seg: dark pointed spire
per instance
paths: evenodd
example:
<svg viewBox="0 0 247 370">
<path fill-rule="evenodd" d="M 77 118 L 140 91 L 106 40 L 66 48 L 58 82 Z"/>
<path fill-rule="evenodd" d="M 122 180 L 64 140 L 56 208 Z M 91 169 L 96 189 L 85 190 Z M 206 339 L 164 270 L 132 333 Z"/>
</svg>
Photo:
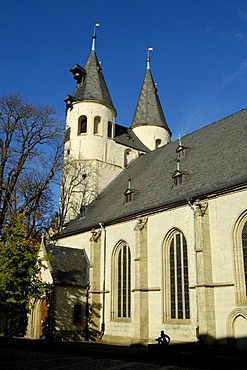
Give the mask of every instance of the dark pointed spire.
<svg viewBox="0 0 247 370">
<path fill-rule="evenodd" d="M 95 49 L 96 47 L 96 40 L 95 27 L 99 26 L 99 23 L 95 23 L 94 28 L 94 33 L 92 37 L 92 49 L 90 55 L 86 64 L 85 69 L 76 64 L 78 70 L 79 67 L 86 72 L 82 77 L 82 79 L 78 81 L 77 85 L 74 91 L 74 101 L 79 101 L 88 100 L 97 101 L 105 104 L 111 106 L 115 110 L 113 103 L 102 72 L 101 64 L 98 60 Z M 71 71 L 73 72 L 73 68 Z"/>
<path fill-rule="evenodd" d="M 147 66 L 146 72 L 142 86 L 139 98 L 132 123 L 131 128 L 143 125 L 153 125 L 163 127 L 171 133 L 166 121 L 160 101 L 158 95 L 157 88 L 154 82 L 151 71 L 150 67 L 150 63 L 151 59 L 149 55 L 149 51 L 154 49 L 152 48 L 148 48 L 148 52 L 146 60 Z"/>
</svg>

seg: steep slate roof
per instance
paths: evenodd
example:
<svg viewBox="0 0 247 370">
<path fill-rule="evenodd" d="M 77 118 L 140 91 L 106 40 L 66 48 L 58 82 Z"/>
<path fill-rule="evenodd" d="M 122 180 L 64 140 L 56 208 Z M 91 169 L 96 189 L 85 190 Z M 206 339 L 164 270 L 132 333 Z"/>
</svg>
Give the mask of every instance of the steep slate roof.
<svg viewBox="0 0 247 370">
<path fill-rule="evenodd" d="M 88 60 L 85 67 L 86 72 L 85 79 L 82 79 L 82 82 L 77 85 L 74 91 L 74 101 L 82 101 L 86 100 L 97 101 L 106 104 L 110 106 L 115 110 L 112 100 L 103 75 L 102 70 L 95 51 L 92 50 Z"/>
<path fill-rule="evenodd" d="M 59 246 L 47 245 L 46 247 L 47 253 L 52 256 L 50 262 L 52 269 L 52 274 L 55 284 L 60 285 L 69 285 L 86 287 L 89 279 L 88 275 L 89 267 L 88 260 L 84 250 Z"/>
<path fill-rule="evenodd" d="M 162 108 L 158 95 L 156 86 L 155 86 L 151 71 L 149 68 L 147 68 L 140 94 L 131 126 L 131 128 L 142 125 L 153 125 L 162 127 L 171 133 L 166 121 Z"/>
<path fill-rule="evenodd" d="M 241 185 L 246 187 L 247 183 L 246 157 L 247 141 L 247 108 L 239 112 L 222 119 L 212 124 L 183 137 L 182 144 L 187 148 L 186 156 L 180 160 L 180 170 L 184 175 L 184 181 L 181 186 L 173 187 L 172 175 L 176 170 L 177 155 L 176 150 L 180 144 L 177 140 L 140 157 L 132 162 L 129 167 L 120 174 L 96 199 L 92 204 L 85 218 L 71 221 L 66 228 L 60 233 L 60 237 L 89 230 L 93 227 L 97 227 L 100 222 L 106 225 L 161 209 L 169 208 L 181 204 L 186 204 L 189 197 L 194 200 Z M 124 204 L 124 193 L 127 187 L 129 177 L 131 180 L 131 188 L 135 191 L 132 203 Z"/>
<path fill-rule="evenodd" d="M 135 134 L 132 129 L 122 126 L 118 124 L 115 124 L 115 134 L 114 141 L 118 143 L 134 149 L 136 149 L 145 153 L 150 152 L 150 149 L 145 146 L 138 138 Z"/>
</svg>

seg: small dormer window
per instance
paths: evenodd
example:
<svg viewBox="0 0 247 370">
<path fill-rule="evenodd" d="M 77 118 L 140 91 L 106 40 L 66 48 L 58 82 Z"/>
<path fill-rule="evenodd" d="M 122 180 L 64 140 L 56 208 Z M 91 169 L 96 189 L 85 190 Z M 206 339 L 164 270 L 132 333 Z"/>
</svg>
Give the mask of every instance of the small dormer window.
<svg viewBox="0 0 247 370">
<path fill-rule="evenodd" d="M 124 195 L 125 195 L 125 203 L 124 201 L 125 205 L 127 203 L 131 203 L 133 199 L 133 191 L 129 190 L 130 191 L 126 191 Z"/>
<path fill-rule="evenodd" d="M 128 187 L 125 192 L 124 195 L 125 197 L 124 204 L 131 203 L 133 199 L 133 189 L 131 187 L 131 179 L 129 176 L 128 183 Z"/>
<path fill-rule="evenodd" d="M 173 183 L 174 187 L 177 187 L 182 185 L 183 180 L 182 173 L 179 174 L 175 175 L 177 176 L 173 176 Z"/>
<path fill-rule="evenodd" d="M 182 185 L 183 181 L 183 174 L 180 170 L 180 160 L 178 159 L 176 163 L 176 169 L 172 176 L 173 180 L 173 187 L 177 187 Z"/>
</svg>

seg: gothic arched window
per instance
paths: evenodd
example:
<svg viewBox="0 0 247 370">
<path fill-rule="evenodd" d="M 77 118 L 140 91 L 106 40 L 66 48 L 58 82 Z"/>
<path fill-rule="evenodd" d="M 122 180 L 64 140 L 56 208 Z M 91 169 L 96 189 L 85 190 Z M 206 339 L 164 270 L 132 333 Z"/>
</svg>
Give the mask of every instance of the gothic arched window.
<svg viewBox="0 0 247 370">
<path fill-rule="evenodd" d="M 247 212 L 244 212 L 240 217 L 236 224 L 234 231 L 233 240 L 234 244 L 233 245 L 234 264 L 235 276 L 236 299 L 239 304 L 243 303 L 246 304 L 247 300 Z"/>
<path fill-rule="evenodd" d="M 87 133 L 87 117 L 85 116 L 80 116 L 78 122 L 78 135 L 79 135 L 83 133 Z"/>
<path fill-rule="evenodd" d="M 114 306 L 113 310 L 114 314 L 114 318 L 131 318 L 131 256 L 130 249 L 125 242 L 120 242 L 116 248 L 113 257 L 113 285 L 113 295 L 114 293 L 113 301 Z"/>
<path fill-rule="evenodd" d="M 166 315 L 167 319 L 178 320 L 190 319 L 190 310 L 189 291 L 188 268 L 187 243 L 183 233 L 175 229 L 167 240 L 165 247 L 166 251 L 165 261 L 165 269 L 166 271 L 164 293 L 165 291 L 165 299 L 167 304 L 166 309 Z"/>
<path fill-rule="evenodd" d="M 242 241 L 243 259 L 244 271 L 245 281 L 246 295 L 247 297 L 247 221 L 246 221 L 243 228 L 242 233 Z"/>
</svg>

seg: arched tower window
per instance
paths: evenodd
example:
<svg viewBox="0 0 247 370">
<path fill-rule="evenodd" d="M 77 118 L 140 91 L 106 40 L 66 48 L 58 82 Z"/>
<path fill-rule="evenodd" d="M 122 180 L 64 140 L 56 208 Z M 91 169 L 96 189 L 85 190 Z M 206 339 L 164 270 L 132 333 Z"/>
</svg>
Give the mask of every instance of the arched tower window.
<svg viewBox="0 0 247 370">
<path fill-rule="evenodd" d="M 166 318 L 172 320 L 179 320 L 190 319 L 190 310 L 189 291 L 188 268 L 187 243 L 183 234 L 178 230 L 174 230 L 165 244 L 165 266 L 166 274 L 164 291 L 166 296 L 165 300 L 167 304 L 166 309 Z"/>
<path fill-rule="evenodd" d="M 75 304 L 73 314 L 73 319 L 74 325 L 81 325 L 82 323 L 82 305 L 80 304 Z"/>
<path fill-rule="evenodd" d="M 156 149 L 160 147 L 162 144 L 161 139 L 156 139 L 155 143 L 155 147 Z"/>
<path fill-rule="evenodd" d="M 85 133 L 87 133 L 87 117 L 83 115 L 84 116 L 80 116 L 78 122 L 78 135 Z"/>
<path fill-rule="evenodd" d="M 97 116 L 94 118 L 94 134 L 101 134 L 101 117 Z"/>
<path fill-rule="evenodd" d="M 114 253 L 113 260 L 113 285 L 114 286 L 113 290 L 114 294 L 113 301 L 113 306 L 114 318 L 131 318 L 131 256 L 130 249 L 125 242 L 120 242 L 116 249 Z"/>
<path fill-rule="evenodd" d="M 112 138 L 113 136 L 113 132 L 112 134 L 113 129 L 113 125 L 111 121 L 109 121 L 108 124 L 107 130 L 107 134 L 108 138 Z"/>
</svg>

